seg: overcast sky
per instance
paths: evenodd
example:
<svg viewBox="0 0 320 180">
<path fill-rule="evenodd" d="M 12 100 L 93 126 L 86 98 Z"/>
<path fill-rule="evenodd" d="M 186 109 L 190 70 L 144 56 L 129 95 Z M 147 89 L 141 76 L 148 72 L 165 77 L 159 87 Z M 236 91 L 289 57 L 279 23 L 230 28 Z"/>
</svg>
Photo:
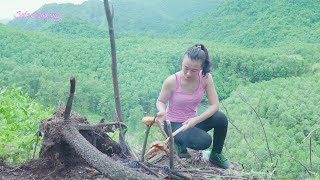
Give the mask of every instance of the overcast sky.
<svg viewBox="0 0 320 180">
<path fill-rule="evenodd" d="M 34 12 L 35 11 L 41 7 L 42 5 L 52 3 L 59 3 L 57 4 L 64 3 L 69 3 L 80 4 L 87 0 L 0 0 L 0 19 L 9 18 L 13 18 L 18 10 L 23 12 L 27 11 L 30 13 Z"/>
</svg>

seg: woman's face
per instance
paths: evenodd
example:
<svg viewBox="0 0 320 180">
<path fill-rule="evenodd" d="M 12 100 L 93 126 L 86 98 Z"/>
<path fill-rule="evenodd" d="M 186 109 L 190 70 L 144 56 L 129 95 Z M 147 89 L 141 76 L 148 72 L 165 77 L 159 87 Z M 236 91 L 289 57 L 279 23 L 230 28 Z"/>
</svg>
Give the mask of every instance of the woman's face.
<svg viewBox="0 0 320 180">
<path fill-rule="evenodd" d="M 184 56 L 182 63 L 182 69 L 184 78 L 189 81 L 195 80 L 198 76 L 199 73 L 202 68 L 202 66 L 201 61 L 195 60 L 191 60 L 188 56 Z"/>
</svg>

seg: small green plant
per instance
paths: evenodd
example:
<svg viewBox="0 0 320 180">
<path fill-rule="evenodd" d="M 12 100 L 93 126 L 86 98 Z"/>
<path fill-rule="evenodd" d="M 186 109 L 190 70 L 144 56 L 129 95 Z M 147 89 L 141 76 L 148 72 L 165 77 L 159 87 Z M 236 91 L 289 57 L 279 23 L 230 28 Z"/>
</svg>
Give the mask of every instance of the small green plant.
<svg viewBox="0 0 320 180">
<path fill-rule="evenodd" d="M 32 100 L 28 95 L 23 93 L 20 88 L 14 86 L 12 89 L 4 88 L 0 88 L 0 153 L 0 159 L 2 159 L 8 163 L 19 163 L 27 160 L 32 158 L 33 150 L 36 143 L 36 134 L 38 130 L 38 125 L 40 120 L 46 118 L 51 114 L 52 110 L 48 109 L 44 109 L 41 105 Z M 39 147 L 36 149 L 40 149 Z"/>
</svg>

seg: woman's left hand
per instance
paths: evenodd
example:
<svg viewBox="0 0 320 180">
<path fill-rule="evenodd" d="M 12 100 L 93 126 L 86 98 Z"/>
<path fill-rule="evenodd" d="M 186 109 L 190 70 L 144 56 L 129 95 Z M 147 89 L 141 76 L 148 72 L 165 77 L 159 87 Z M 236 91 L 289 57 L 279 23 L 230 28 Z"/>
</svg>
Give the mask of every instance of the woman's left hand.
<svg viewBox="0 0 320 180">
<path fill-rule="evenodd" d="M 195 126 L 197 123 L 198 125 L 199 120 L 198 117 L 193 117 L 195 118 L 191 118 L 184 122 L 183 121 L 183 125 L 185 125 L 184 131 Z"/>
</svg>

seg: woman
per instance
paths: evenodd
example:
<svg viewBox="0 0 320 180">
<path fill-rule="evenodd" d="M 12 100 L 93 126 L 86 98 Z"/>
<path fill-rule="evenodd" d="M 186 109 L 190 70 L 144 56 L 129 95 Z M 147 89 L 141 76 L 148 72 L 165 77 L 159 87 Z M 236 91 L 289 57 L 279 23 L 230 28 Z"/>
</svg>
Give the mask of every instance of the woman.
<svg viewBox="0 0 320 180">
<path fill-rule="evenodd" d="M 174 131 L 184 125 L 184 130 L 175 136 L 175 148 L 180 158 L 185 158 L 190 157 L 186 148 L 189 148 L 197 150 L 203 150 L 209 148 L 212 143 L 212 138 L 207 132 L 214 128 L 213 145 L 209 158 L 210 162 L 226 169 L 230 167 L 230 163 L 221 153 L 223 148 L 224 142 L 227 132 L 228 122 L 226 117 L 223 113 L 219 111 L 219 100 L 210 71 L 211 62 L 210 61 L 207 49 L 203 44 L 197 44 L 187 49 L 182 60 L 182 70 L 168 77 L 164 82 L 156 104 L 158 111 L 157 116 L 160 121 L 168 120 L 171 122 L 172 130 Z M 203 114 L 197 115 L 197 107 L 201 102 L 204 95 L 205 91 L 210 105 Z M 166 125 L 164 130 L 167 132 Z M 167 108 L 165 107 L 168 102 Z"/>
</svg>

